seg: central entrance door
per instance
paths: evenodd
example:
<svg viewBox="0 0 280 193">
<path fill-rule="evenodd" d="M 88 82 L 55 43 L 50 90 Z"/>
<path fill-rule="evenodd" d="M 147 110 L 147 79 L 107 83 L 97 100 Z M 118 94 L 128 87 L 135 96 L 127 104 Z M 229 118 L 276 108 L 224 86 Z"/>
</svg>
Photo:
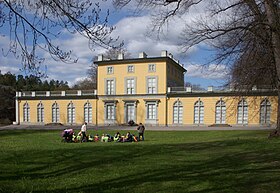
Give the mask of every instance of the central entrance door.
<svg viewBox="0 0 280 193">
<path fill-rule="evenodd" d="M 136 122 L 135 117 L 135 108 L 134 104 L 127 104 L 126 109 L 126 122 L 127 124 L 130 120 L 134 120 L 132 121 Z"/>
</svg>

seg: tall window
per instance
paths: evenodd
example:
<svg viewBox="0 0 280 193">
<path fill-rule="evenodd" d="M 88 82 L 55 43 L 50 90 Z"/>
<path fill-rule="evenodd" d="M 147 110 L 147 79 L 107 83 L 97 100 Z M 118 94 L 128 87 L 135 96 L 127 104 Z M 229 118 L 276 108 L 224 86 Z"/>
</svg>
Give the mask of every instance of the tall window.
<svg viewBox="0 0 280 193">
<path fill-rule="evenodd" d="M 75 123 L 75 107 L 73 103 L 72 102 L 72 101 L 68 104 L 67 109 L 67 121 L 70 125 L 71 124 Z"/>
<path fill-rule="evenodd" d="M 106 94 L 109 95 L 114 95 L 115 93 L 115 80 L 113 79 L 106 79 Z"/>
<path fill-rule="evenodd" d="M 260 111 L 260 124 L 270 124 L 270 118 L 271 110 L 271 106 L 270 102 L 266 99 L 261 102 Z"/>
<path fill-rule="evenodd" d="M 107 104 L 106 107 L 106 119 L 109 120 L 115 120 L 115 105 L 113 104 Z"/>
<path fill-rule="evenodd" d="M 225 124 L 226 114 L 226 106 L 224 101 L 223 100 L 219 100 L 216 104 L 215 113 L 216 117 L 215 115 L 215 123 L 218 124 Z"/>
<path fill-rule="evenodd" d="M 26 122 L 30 122 L 30 108 L 28 103 L 26 102 L 23 106 L 23 121 Z"/>
<path fill-rule="evenodd" d="M 135 94 L 135 79 L 133 78 L 127 78 L 126 81 L 126 94 Z"/>
<path fill-rule="evenodd" d="M 52 106 L 52 122 L 54 123 L 58 123 L 59 121 L 60 112 L 59 111 L 59 105 L 55 102 Z"/>
<path fill-rule="evenodd" d="M 88 123 L 92 123 L 92 107 L 90 103 L 88 101 L 86 104 L 85 102 L 84 109 L 84 121 Z"/>
<path fill-rule="evenodd" d="M 152 103 L 148 104 L 147 105 L 147 119 L 150 119 L 155 120 L 157 116 L 156 115 L 156 104 Z"/>
<path fill-rule="evenodd" d="M 238 103 L 237 116 L 237 123 L 240 124 L 248 124 L 248 106 L 247 102 L 243 99 Z"/>
<path fill-rule="evenodd" d="M 194 105 L 194 123 L 197 124 L 203 124 L 204 120 L 204 106 L 203 102 L 199 99 Z"/>
<path fill-rule="evenodd" d="M 126 123 L 127 123 L 132 120 L 135 122 L 136 122 L 136 102 L 126 102 L 125 105 L 125 117 Z"/>
<path fill-rule="evenodd" d="M 176 124 L 182 124 L 183 114 L 183 106 L 181 101 L 176 101 L 173 106 L 173 123 Z"/>
<path fill-rule="evenodd" d="M 149 94 L 153 94 L 157 93 L 157 78 L 155 77 L 148 77 L 147 80 L 147 93 Z"/>
<path fill-rule="evenodd" d="M 42 103 L 40 102 L 37 106 L 37 122 L 41 122 L 40 123 L 44 122 L 44 107 Z"/>
</svg>

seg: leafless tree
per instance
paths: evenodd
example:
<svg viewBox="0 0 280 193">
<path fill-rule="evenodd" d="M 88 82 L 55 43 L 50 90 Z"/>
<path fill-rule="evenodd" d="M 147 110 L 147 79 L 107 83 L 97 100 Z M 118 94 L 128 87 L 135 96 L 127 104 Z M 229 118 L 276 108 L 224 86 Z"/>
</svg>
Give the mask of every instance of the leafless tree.
<svg viewBox="0 0 280 193">
<path fill-rule="evenodd" d="M 113 60 L 117 59 L 119 54 L 123 54 L 124 56 L 124 58 L 129 58 L 131 54 L 125 48 L 121 47 L 114 47 L 106 50 L 103 54 L 104 59 L 107 60 Z M 97 68 L 96 64 L 92 63 L 92 64 L 88 70 L 87 73 L 90 80 L 93 86 L 93 88 L 97 88 Z M 98 56 L 95 56 L 93 59 L 93 61 L 96 61 Z"/>
<path fill-rule="evenodd" d="M 248 90 L 252 85 L 261 84 L 268 84 L 278 92 L 278 101 L 280 101 L 280 4 L 279 0 L 189 0 L 149 0 L 145 1 L 141 0 L 114 0 L 115 5 L 120 8 L 128 5 L 129 3 L 136 2 L 138 8 L 153 9 L 154 17 L 154 29 L 159 31 L 171 18 L 178 17 L 182 17 L 195 6 L 203 9 L 202 13 L 205 14 L 194 20 L 191 24 L 187 25 L 182 33 L 182 44 L 184 51 L 188 51 L 192 47 L 202 43 L 207 44 L 216 50 L 217 54 L 215 58 L 208 63 L 227 64 L 231 66 L 233 75 L 231 81 L 233 81 L 237 87 L 241 85 L 247 85 Z M 277 128 L 280 129 L 280 103 L 278 103 L 278 111 Z"/>
<path fill-rule="evenodd" d="M 76 82 L 72 88 L 72 89 L 77 90 L 91 90 L 96 89 L 96 84 L 94 84 L 94 82 L 90 79 L 87 78 Z"/>
<path fill-rule="evenodd" d="M 39 49 L 49 53 L 53 59 L 65 62 L 77 62 L 77 58 L 73 58 L 71 55 L 71 50 L 63 50 L 60 46 L 55 44 L 53 40 L 61 37 L 60 35 L 66 31 L 73 34 L 77 33 L 89 40 L 89 48 L 93 50 L 95 46 L 101 46 L 107 48 L 111 46 L 114 40 L 110 38 L 110 34 L 114 28 L 108 25 L 109 10 L 101 10 L 99 3 L 91 3 L 94 1 L 86 0 L 77 1 L 75 0 L 0 0 L 0 20 L 1 36 L 9 36 L 10 40 L 10 44 L 9 48 L 3 48 L 1 53 L 5 54 L 12 53 L 16 57 L 22 59 L 22 68 L 34 74 L 40 75 L 42 71 L 41 65 L 44 60 L 43 54 L 39 54 Z"/>
</svg>

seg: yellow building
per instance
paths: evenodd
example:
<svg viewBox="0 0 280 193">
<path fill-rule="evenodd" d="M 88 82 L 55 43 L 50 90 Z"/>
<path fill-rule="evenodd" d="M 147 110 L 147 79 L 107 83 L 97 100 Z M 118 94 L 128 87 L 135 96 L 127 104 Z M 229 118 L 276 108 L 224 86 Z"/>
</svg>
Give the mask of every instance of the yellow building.
<svg viewBox="0 0 280 193">
<path fill-rule="evenodd" d="M 85 121 L 92 125 L 114 125 L 127 124 L 131 119 L 136 123 L 142 122 L 147 125 L 209 125 L 218 124 L 241 125 L 275 125 L 277 114 L 277 93 L 270 90 L 259 90 L 255 88 L 249 92 L 245 92 L 230 90 L 213 90 L 213 87 L 208 87 L 208 91 L 196 91 L 189 87 L 184 87 L 184 74 L 187 70 L 166 51 L 163 50 L 160 57 L 148 57 L 144 52 L 139 54 L 139 58 L 125 59 L 122 53 L 119 55 L 117 60 L 105 60 L 101 54 L 95 63 L 98 65 L 98 78 L 97 91 L 70 91 L 22 92 L 17 92 L 16 99 L 16 113 L 17 123 L 22 124 L 36 124 L 59 123 L 72 125 L 75 124 L 81 124 Z"/>
</svg>

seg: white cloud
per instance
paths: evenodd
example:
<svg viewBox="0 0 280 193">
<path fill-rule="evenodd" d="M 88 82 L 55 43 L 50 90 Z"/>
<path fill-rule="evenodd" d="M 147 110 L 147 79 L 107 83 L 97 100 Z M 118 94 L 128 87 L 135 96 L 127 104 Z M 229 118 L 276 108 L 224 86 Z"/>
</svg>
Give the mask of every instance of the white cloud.
<svg viewBox="0 0 280 193">
<path fill-rule="evenodd" d="M 159 38 L 157 32 L 150 31 L 151 21 L 149 16 L 140 16 L 136 17 L 128 17 L 121 20 L 116 24 L 116 28 L 113 32 L 112 37 L 118 37 L 125 42 L 124 46 L 127 50 L 127 51 L 131 53 L 133 57 L 137 57 L 138 53 L 145 51 L 148 55 L 153 56 L 159 56 L 162 50 L 166 50 L 174 55 L 175 58 L 179 58 L 182 56 L 180 44 L 181 44 L 180 36 L 181 30 L 184 26 L 183 21 L 169 23 L 168 28 L 164 29 L 163 33 L 160 34 Z M 189 54 L 196 50 L 195 47 L 189 51 Z"/>
<path fill-rule="evenodd" d="M 191 65 L 187 65 L 186 67 L 187 71 L 186 75 L 188 76 L 186 77 L 196 77 L 210 79 L 224 79 L 227 77 L 228 73 L 228 71 L 227 66 L 221 64 L 217 65 L 216 64 L 204 65 L 195 64 Z"/>
<path fill-rule="evenodd" d="M 181 46 L 182 40 L 179 38 L 186 23 L 190 23 L 195 18 L 197 18 L 202 9 L 198 7 L 191 10 L 188 14 L 170 21 L 160 33 L 159 40 L 156 32 L 150 33 L 151 25 L 151 21 L 149 15 L 136 16 L 125 17 L 128 8 L 124 10 L 119 10 L 123 13 L 113 11 L 112 18 L 116 13 L 117 17 L 115 24 L 116 28 L 112 34 L 113 37 L 117 37 L 125 43 L 124 47 L 130 53 L 132 57 L 138 57 L 138 53 L 145 51 L 150 56 L 160 56 L 161 50 L 166 50 L 170 53 L 172 53 L 175 58 L 180 60 L 180 63 L 184 63 L 188 71 L 186 76 L 209 78 L 213 79 L 218 78 L 223 78 L 226 74 L 224 65 L 212 65 L 203 68 L 198 65 L 187 65 L 186 58 L 199 51 L 198 47 L 194 47 L 186 53 L 181 54 Z M 62 38 L 53 40 L 53 42 L 61 48 L 66 51 L 72 50 L 74 58 L 78 58 L 78 63 L 64 63 L 60 61 L 54 61 L 48 53 L 38 50 L 39 53 L 46 58 L 43 64 L 47 66 L 47 72 L 50 79 L 61 80 L 68 81 L 71 86 L 77 81 L 86 77 L 87 70 L 91 64 L 93 57 L 106 51 L 102 48 L 96 47 L 91 51 L 88 46 L 88 40 L 78 34 L 71 34 L 67 31 L 63 31 Z M 9 71 L 13 73 L 19 73 L 21 61 L 15 58 L 11 55 L 4 57 L 1 54 L 0 59 L 1 63 L 0 64 L 2 73 Z M 9 45 L 9 38 L 0 36 L 0 48 L 7 48 Z M 102 9 L 107 7 L 112 8 L 112 7 L 108 5 L 110 1 L 105 1 L 105 3 L 101 3 Z"/>
</svg>

